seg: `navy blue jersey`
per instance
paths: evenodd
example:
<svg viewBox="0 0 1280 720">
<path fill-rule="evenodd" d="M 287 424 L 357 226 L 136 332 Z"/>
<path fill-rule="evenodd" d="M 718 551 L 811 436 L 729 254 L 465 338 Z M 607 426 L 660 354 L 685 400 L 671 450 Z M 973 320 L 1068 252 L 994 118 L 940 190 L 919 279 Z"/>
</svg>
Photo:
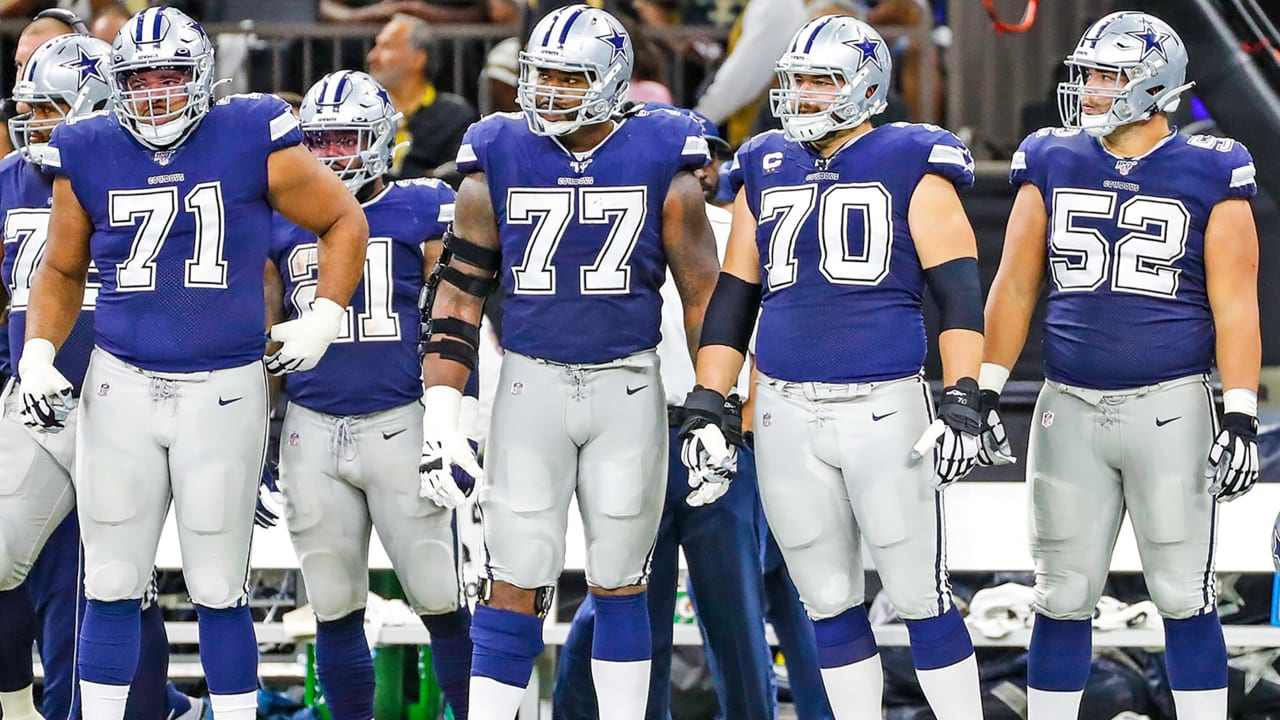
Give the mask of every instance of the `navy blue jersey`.
<svg viewBox="0 0 1280 720">
<path fill-rule="evenodd" d="M 730 177 L 735 191 L 743 186 L 751 213 L 756 219 L 763 294 L 756 344 L 758 368 L 765 374 L 782 380 L 845 383 L 868 382 L 909 376 L 921 372 L 927 348 L 922 305 L 925 289 L 924 273 L 908 225 L 909 203 L 918 183 L 927 173 L 942 176 L 960 188 L 973 184 L 973 162 L 967 149 L 954 135 L 936 126 L 895 123 L 874 128 L 825 160 L 804 144 L 788 141 L 781 131 L 766 132 L 751 139 L 740 148 Z"/>
<path fill-rule="evenodd" d="M 273 211 L 268 201 L 267 159 L 271 153 L 302 142 L 296 119 L 284 102 L 269 94 L 227 97 L 215 104 L 194 132 L 174 150 L 156 151 L 142 146 L 109 113 L 58 126 L 50 143 L 58 152 L 58 173 L 66 176 L 93 225 L 91 252 L 102 279 L 96 322 L 96 344 L 115 356 L 150 371 L 193 372 L 241 366 L 260 359 L 265 348 L 263 276 Z"/>
<path fill-rule="evenodd" d="M 531 134 L 521 114 L 494 114 L 470 126 L 456 162 L 461 173 L 485 172 L 499 230 L 502 255 L 500 281 L 504 295 L 501 346 L 524 355 L 564 363 L 604 362 L 656 347 L 660 337 L 661 286 L 666 277 L 666 258 L 662 238 L 662 207 L 672 180 L 678 172 L 703 167 L 710 158 L 698 123 L 673 110 L 643 108 L 621 119 L 613 133 L 590 153 L 571 154 L 555 139 Z"/>
<path fill-rule="evenodd" d="M 422 383 L 417 351 L 420 316 L 417 300 L 424 281 L 423 243 L 440 237 L 453 216 L 454 192 L 446 185 L 432 178 L 392 182 L 381 194 L 363 204 L 370 231 L 363 278 L 353 294 L 344 328 L 314 370 L 287 375 L 285 389 L 291 401 L 319 412 L 343 416 L 367 414 L 404 405 L 422 397 Z M 276 214 L 272 224 L 271 256 L 284 282 L 286 311 L 291 319 L 310 309 L 317 285 L 317 236 Z"/>
<path fill-rule="evenodd" d="M 45 253 L 52 194 L 52 178 L 14 152 L 0 161 L 0 216 L 3 220 L 4 257 L 0 269 L 0 277 L 9 296 L 10 314 L 7 333 L 3 342 L 15 373 L 20 361 L 25 337 L 27 306 L 34 274 Z M 81 311 L 70 334 L 59 350 L 54 365 L 73 385 L 75 392 L 79 393 L 93 345 L 95 304 L 98 291 L 97 270 L 91 266 Z"/>
<path fill-rule="evenodd" d="M 1205 283 L 1204 234 L 1212 208 L 1223 199 L 1252 197 L 1257 191 L 1252 160 L 1243 145 L 1222 137 L 1173 135 L 1141 158 L 1122 158 L 1109 154 L 1097 139 L 1076 130 L 1043 129 L 1026 138 L 1012 160 L 1011 179 L 1014 184 L 1033 183 L 1042 193 L 1049 222 L 1046 234 L 1049 290 L 1043 345 L 1044 375 L 1054 381 L 1097 389 L 1134 388 L 1210 370 L 1216 338 Z"/>
</svg>

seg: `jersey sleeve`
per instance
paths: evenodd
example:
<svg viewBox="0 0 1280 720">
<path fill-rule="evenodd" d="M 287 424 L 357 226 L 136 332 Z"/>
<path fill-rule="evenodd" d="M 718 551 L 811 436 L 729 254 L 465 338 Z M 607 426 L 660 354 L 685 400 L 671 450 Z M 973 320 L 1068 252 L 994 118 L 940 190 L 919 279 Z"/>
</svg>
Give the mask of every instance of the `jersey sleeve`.
<svg viewBox="0 0 1280 720">
<path fill-rule="evenodd" d="M 71 174 L 77 154 L 76 149 L 80 143 L 81 127 L 74 124 L 62 123 L 55 127 L 49 142 L 51 151 L 44 164 L 45 169 L 51 171 L 53 175 L 71 178 Z"/>
<path fill-rule="evenodd" d="M 1044 191 L 1044 164 L 1039 157 L 1044 138 L 1047 134 L 1047 130 L 1041 130 L 1026 137 L 1012 157 L 1010 169 L 1010 183 L 1016 186 L 1020 186 L 1026 183 L 1032 183 Z"/>
<path fill-rule="evenodd" d="M 485 172 L 489 153 L 498 135 L 500 116 L 491 116 L 471 125 L 464 134 L 456 159 L 457 170 L 464 175 L 479 172 Z"/>
<path fill-rule="evenodd" d="M 274 95 L 262 95 L 253 99 L 253 113 L 261 115 L 267 125 L 267 154 L 302 143 L 302 135 L 298 120 L 287 103 Z"/>
<path fill-rule="evenodd" d="M 974 162 L 969 150 L 959 138 L 947 130 L 926 125 L 926 131 L 920 134 L 919 140 L 925 147 L 924 173 L 929 174 L 937 174 L 947 179 L 959 188 L 968 188 L 974 184 Z"/>
<path fill-rule="evenodd" d="M 453 221 L 454 215 L 455 191 L 445 183 L 436 180 L 436 185 L 430 189 L 433 196 L 433 202 L 429 205 L 434 209 L 429 213 L 429 217 L 424 218 L 427 230 L 425 237 L 429 239 L 440 238 Z"/>
<path fill-rule="evenodd" d="M 1226 187 L 1224 193 L 1223 199 L 1241 198 L 1246 199 L 1254 197 L 1258 191 L 1256 180 L 1256 171 L 1251 154 L 1243 144 L 1235 140 L 1225 154 L 1225 159 L 1223 163 Z"/>
<path fill-rule="evenodd" d="M 732 165 L 729 169 L 728 181 L 733 199 L 735 198 L 746 182 L 745 171 L 747 155 L 750 151 L 750 142 L 743 144 L 734 155 L 731 161 Z"/>
<path fill-rule="evenodd" d="M 709 146 L 703 135 L 701 126 L 697 123 L 690 119 L 682 117 L 684 121 L 682 131 L 682 146 L 680 152 L 680 169 L 690 171 L 696 170 L 704 167 L 711 162 Z"/>
</svg>

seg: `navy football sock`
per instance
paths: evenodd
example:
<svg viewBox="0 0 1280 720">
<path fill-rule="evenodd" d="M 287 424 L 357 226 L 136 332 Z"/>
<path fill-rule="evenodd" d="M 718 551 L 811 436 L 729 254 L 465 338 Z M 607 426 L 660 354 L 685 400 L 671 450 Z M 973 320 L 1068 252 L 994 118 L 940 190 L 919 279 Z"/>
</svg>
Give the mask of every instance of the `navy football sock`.
<svg viewBox="0 0 1280 720">
<path fill-rule="evenodd" d="M 436 677 L 452 710 L 456 720 L 467 720 L 470 675 L 473 647 L 470 635 L 471 614 L 465 606 L 453 612 L 439 615 L 424 615 L 420 617 L 431 635 L 431 649 Z"/>
<path fill-rule="evenodd" d="M 317 672 L 329 708 L 334 720 L 368 720 L 372 717 L 375 691 L 375 677 L 371 653 L 364 631 L 365 610 L 361 608 L 337 620 L 317 623 L 316 648 L 316 662 Z"/>
</svg>

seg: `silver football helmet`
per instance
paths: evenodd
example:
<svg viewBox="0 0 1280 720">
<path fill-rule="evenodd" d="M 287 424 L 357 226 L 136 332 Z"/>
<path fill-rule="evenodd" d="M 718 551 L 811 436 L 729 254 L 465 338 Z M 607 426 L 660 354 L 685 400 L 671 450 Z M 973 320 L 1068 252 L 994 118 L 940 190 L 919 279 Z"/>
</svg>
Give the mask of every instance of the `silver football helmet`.
<svg viewBox="0 0 1280 720">
<path fill-rule="evenodd" d="M 544 17 L 533 29 L 526 48 L 519 56 L 520 74 L 517 89 L 517 100 L 533 133 L 545 136 L 562 136 L 585 126 L 605 122 L 618 108 L 625 98 L 634 64 L 634 50 L 628 34 L 620 22 L 607 12 L 579 4 L 557 10 Z M 541 73 L 548 70 L 585 75 L 581 87 L 567 87 L 546 82 Z"/>
<path fill-rule="evenodd" d="M 1063 127 L 1083 129 L 1092 136 L 1106 136 L 1120 126 L 1145 120 L 1158 112 L 1170 112 L 1177 109 L 1181 95 L 1195 84 L 1186 80 L 1187 50 L 1176 32 L 1162 20 L 1146 13 L 1125 11 L 1110 14 L 1094 23 L 1086 32 L 1065 62 L 1070 71 L 1070 80 L 1059 84 L 1057 94 Z M 1091 70 L 1115 74 L 1114 86 L 1088 85 Z M 1086 98 L 1110 99 L 1109 109 L 1093 113 L 1086 111 Z"/>
<path fill-rule="evenodd" d="M 182 12 L 168 7 L 153 7 L 139 13 L 126 22 L 117 35 L 112 46 L 111 86 L 113 95 L 113 108 L 120 122 L 139 142 L 154 149 L 172 148 L 186 139 L 209 111 L 213 96 L 214 50 L 209 38 L 201 26 Z M 138 74 L 154 70 L 176 70 L 182 74 L 177 81 L 149 88 L 140 82 L 132 82 Z"/>
<path fill-rule="evenodd" d="M 886 108 L 892 69 L 889 49 L 882 37 L 869 25 L 850 16 L 827 15 L 810 21 L 796 33 L 787 51 L 777 62 L 775 68 L 780 87 L 770 91 L 771 111 L 782 123 L 784 132 L 789 139 L 798 142 L 813 142 L 837 130 L 858 126 Z M 814 76 L 825 77 L 826 81 L 815 86 Z"/>
<path fill-rule="evenodd" d="M 42 166 L 51 152 L 48 142 L 54 128 L 64 121 L 72 121 L 104 108 L 112 95 L 108 85 L 110 45 L 89 35 L 65 34 L 48 40 L 33 52 L 14 88 L 13 100 L 28 110 L 11 118 L 8 124 L 11 141 L 28 161 Z"/>
<path fill-rule="evenodd" d="M 402 115 L 395 109 L 387 92 L 377 81 L 364 72 L 343 70 L 326 75 L 306 93 L 299 112 L 301 127 L 307 147 L 335 172 L 352 192 L 356 193 L 368 183 L 390 171 L 395 145 L 395 138 Z"/>
</svg>

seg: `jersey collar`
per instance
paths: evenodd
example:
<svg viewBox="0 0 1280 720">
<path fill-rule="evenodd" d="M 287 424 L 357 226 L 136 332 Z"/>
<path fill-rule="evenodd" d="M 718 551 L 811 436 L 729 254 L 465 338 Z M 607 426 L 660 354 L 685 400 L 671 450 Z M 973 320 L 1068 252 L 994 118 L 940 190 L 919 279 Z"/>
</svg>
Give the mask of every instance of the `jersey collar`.
<svg viewBox="0 0 1280 720">
<path fill-rule="evenodd" d="M 1103 138 L 1090 136 L 1096 146 L 1109 156 L 1118 160 L 1131 160 L 1135 161 L 1145 159 L 1166 145 L 1167 143 L 1178 135 L 1178 127 L 1171 127 L 1170 133 L 1157 142 L 1151 149 L 1140 155 L 1131 157 L 1127 157 L 1119 155 L 1111 151 L 1103 142 Z"/>
<path fill-rule="evenodd" d="M 625 117 L 613 117 L 609 119 L 614 122 L 614 127 L 599 143 L 587 150 L 582 152 L 575 152 L 570 150 L 561 142 L 559 137 L 553 136 L 548 136 L 556 146 L 573 160 L 580 161 L 593 157 L 595 153 L 605 146 L 610 139 L 615 136 L 629 118 Z"/>
</svg>

